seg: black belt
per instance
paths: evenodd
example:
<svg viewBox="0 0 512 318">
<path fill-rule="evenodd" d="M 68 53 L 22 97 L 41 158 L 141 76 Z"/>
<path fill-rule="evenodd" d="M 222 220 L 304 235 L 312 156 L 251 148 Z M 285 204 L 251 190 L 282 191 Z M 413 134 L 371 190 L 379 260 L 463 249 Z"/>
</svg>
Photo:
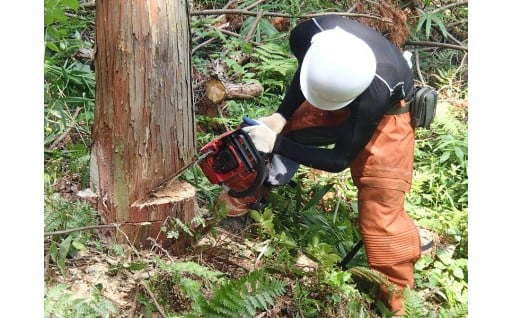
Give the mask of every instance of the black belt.
<svg viewBox="0 0 512 318">
<path fill-rule="evenodd" d="M 401 107 L 401 102 L 399 102 L 386 112 L 385 115 L 396 115 L 406 113 L 410 111 L 410 105 L 411 101 L 407 102 L 406 102 L 405 106 Z"/>
</svg>

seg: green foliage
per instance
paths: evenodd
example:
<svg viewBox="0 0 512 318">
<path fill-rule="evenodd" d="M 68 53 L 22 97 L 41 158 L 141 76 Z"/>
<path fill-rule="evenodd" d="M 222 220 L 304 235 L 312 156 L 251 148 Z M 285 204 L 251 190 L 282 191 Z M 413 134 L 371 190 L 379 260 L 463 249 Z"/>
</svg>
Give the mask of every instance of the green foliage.
<svg viewBox="0 0 512 318">
<path fill-rule="evenodd" d="M 321 312 L 317 300 L 311 297 L 311 290 L 302 284 L 302 282 L 295 282 L 294 287 L 294 299 L 295 305 L 305 317 L 315 317 L 319 316 Z"/>
<path fill-rule="evenodd" d="M 219 288 L 213 290 L 213 295 L 208 299 L 201 300 L 199 304 L 201 310 L 200 317 L 215 317 L 224 318 L 231 317 L 235 318 L 248 317 L 254 317 L 259 310 L 267 310 L 269 305 L 274 305 L 274 298 L 284 294 L 286 283 L 274 278 L 263 271 L 259 270 L 250 273 L 239 278 L 225 283 Z"/>
<path fill-rule="evenodd" d="M 251 215 L 260 226 L 264 233 L 275 239 L 284 247 L 291 248 L 298 248 L 327 268 L 331 267 L 341 260 L 359 239 L 359 235 L 352 222 L 351 213 L 353 209 L 339 198 L 334 198 L 334 202 L 327 202 L 322 199 L 328 193 L 339 186 L 340 180 L 336 178 L 340 174 L 335 174 L 311 183 L 305 181 L 295 188 L 283 187 L 276 193 L 272 193 L 269 208 L 262 213 L 252 210 Z M 330 213 L 326 213 L 325 208 L 334 209 Z"/>
<path fill-rule="evenodd" d="M 330 11 L 334 10 L 338 11 L 342 11 L 349 6 L 349 1 L 338 0 L 334 1 L 324 0 L 287 0 L 283 1 L 277 0 L 268 0 L 259 3 L 253 10 L 257 10 L 261 9 L 272 12 L 280 12 L 287 13 L 293 16 L 300 16 L 306 13 L 316 13 L 319 11 Z M 259 0 L 249 0 L 238 6 L 241 8 L 246 8 L 255 4 Z"/>
<path fill-rule="evenodd" d="M 284 50 L 282 45 L 272 43 L 268 43 L 255 48 L 253 56 L 256 60 L 248 65 L 253 68 L 255 73 L 258 74 L 258 80 L 264 84 L 265 92 L 267 94 L 275 94 L 279 95 L 286 89 L 294 74 L 297 68 L 297 61 L 288 51 Z"/>
<path fill-rule="evenodd" d="M 357 217 L 356 191 L 348 173 L 332 174 L 310 180 L 308 171 L 300 169 L 296 178 L 297 188 L 279 187 L 272 193 L 270 206 L 263 212 L 252 211 L 265 250 L 263 264 L 288 277 L 293 277 L 293 306 L 303 317 L 371 317 L 373 313 L 371 295 L 359 291 L 364 275 L 369 273 L 363 251 L 358 253 L 346 272 L 334 266 L 360 238 L 355 221 Z M 52 193 L 52 188 L 62 176 L 78 173 L 86 183 L 90 132 L 94 117 L 95 77 L 90 65 L 74 57 L 77 50 L 94 46 L 94 12 L 82 10 L 76 0 L 45 0 L 44 120 L 45 166 L 45 232 L 96 224 L 96 211 L 78 202 L 69 202 Z M 467 216 L 468 201 L 467 154 L 467 110 L 441 103 L 431 130 L 417 130 L 414 177 L 411 192 L 407 198 L 407 211 L 422 225 L 434 229 L 456 248 L 451 253 L 433 258 L 422 257 L 416 267 L 417 289 L 425 290 L 425 309 L 430 317 L 464 317 L 467 312 L 467 243 L 468 239 Z M 279 104 L 295 71 L 297 61 L 290 55 L 286 34 L 277 32 L 266 17 L 261 20 L 253 37 L 260 45 L 248 44 L 242 41 L 254 21 L 254 16 L 243 19 L 242 38 L 231 37 L 210 26 L 216 18 L 191 19 L 193 46 L 212 38 L 213 42 L 193 53 L 193 66 L 205 74 L 212 61 L 217 59 L 228 66 L 228 75 L 246 82 L 257 81 L 264 86 L 264 94 L 253 100 L 230 100 L 223 107 L 227 114 L 222 118 L 195 117 L 207 127 L 220 124 L 229 129 L 237 127 L 243 114 L 256 118 L 272 113 Z M 158 275 L 143 283 L 157 294 L 157 298 L 169 311 L 176 311 L 174 305 L 180 301 L 190 304 L 189 311 L 182 313 L 188 317 L 235 314 L 239 318 L 266 309 L 285 293 L 283 281 L 270 280 L 271 274 L 260 272 L 231 281 L 225 274 L 191 262 L 178 262 L 170 264 L 157 259 Z M 453 49 L 419 48 L 420 68 L 427 79 L 449 101 L 467 97 L 467 70 L 464 53 Z M 436 11 L 441 3 L 425 0 L 418 24 L 412 27 L 411 40 L 445 41 L 449 35 L 463 35 L 467 30 L 467 5 Z M 93 300 L 82 300 L 67 292 L 65 285 L 47 289 L 45 295 L 45 317 L 104 317 L 115 314 L 115 309 L 95 291 Z M 269 0 L 250 9 L 293 14 L 292 27 L 304 13 L 349 9 L 351 1 L 304 0 Z M 90 238 L 86 232 L 73 232 L 72 234 L 53 236 L 47 252 L 63 273 L 66 261 L 75 255 Z M 201 206 L 211 206 L 220 191 L 220 187 L 210 184 L 194 165 L 181 176 L 196 186 Z M 293 266 L 294 256 L 301 250 L 320 264 L 319 270 L 312 274 L 301 273 Z M 417 293 L 405 294 L 407 317 L 421 317 L 420 299 Z M 139 292 L 136 299 L 148 317 L 157 310 L 153 299 Z M 194 234 L 190 227 L 173 221 L 166 227 L 171 236 L 181 232 Z M 194 6 L 221 9 L 229 1 L 196 0 Z M 50 147 L 67 130 L 73 141 L 55 149 Z M 200 146 L 213 139 L 213 131 L 197 135 Z M 134 261 L 121 266 L 133 270 L 148 265 Z M 237 56 L 241 52 L 250 56 L 248 64 L 238 64 Z M 172 290 L 180 295 L 175 303 L 168 297 Z M 252 6 L 257 0 L 240 3 L 240 9 Z M 197 224 L 203 224 L 204 219 L 196 219 Z M 373 285 L 378 283 L 377 277 L 373 277 Z"/>
<path fill-rule="evenodd" d="M 463 77 L 466 72 L 461 72 L 461 68 L 452 66 L 442 66 L 440 65 L 436 71 L 432 75 L 435 81 L 435 86 L 440 88 L 441 92 L 449 99 L 451 98 L 455 99 L 459 99 L 467 97 L 467 87 L 464 86 L 465 79 Z M 451 60 L 452 58 L 456 58 L 455 52 L 447 50 L 437 56 L 439 61 L 447 60 Z M 454 123 L 465 123 L 465 121 L 451 121 Z"/>
<path fill-rule="evenodd" d="M 467 33 L 467 23 L 463 23 L 468 17 L 468 9 L 467 5 L 456 5 L 456 1 L 442 1 L 445 3 L 426 1 L 424 7 L 416 7 L 419 17 L 412 35 L 413 38 L 421 38 L 427 40 L 431 39 L 439 34 L 444 38 L 448 37 L 450 32 L 455 32 L 462 35 L 465 30 Z M 436 30 L 435 34 L 431 31 Z M 456 25 L 463 25 L 461 27 Z"/>
<path fill-rule="evenodd" d="M 404 309 L 405 313 L 404 318 L 408 318 L 425 317 L 425 299 L 416 292 L 410 289 L 411 288 L 406 288 L 403 292 L 404 305 Z"/>
<path fill-rule="evenodd" d="M 306 249 L 307 254 L 310 255 L 321 264 L 328 267 L 332 267 L 341 260 L 341 257 L 333 253 L 333 249 L 332 245 L 324 242 L 320 242 L 318 236 L 313 236 L 307 246 Z"/>
<path fill-rule="evenodd" d="M 97 224 L 98 212 L 89 205 L 90 204 L 79 202 L 72 202 L 63 198 L 59 193 L 45 196 L 44 221 L 45 232 L 50 232 L 60 230 L 93 225 Z"/>
<path fill-rule="evenodd" d="M 340 270 L 336 268 L 332 268 L 323 272 L 323 282 L 332 288 L 339 291 L 343 294 L 351 297 L 356 296 L 358 293 L 353 284 L 355 279 L 353 279 L 351 270 L 346 271 Z M 353 267 L 352 270 L 353 270 L 358 267 Z"/>
<path fill-rule="evenodd" d="M 95 80 L 89 66 L 76 61 L 60 66 L 53 65 L 47 60 L 45 63 L 45 106 L 44 113 L 45 145 L 49 145 L 69 127 L 73 127 L 79 135 L 82 142 L 87 145 L 89 141 L 90 131 L 94 117 L 94 100 Z M 78 108 L 78 114 L 76 114 Z"/>
<path fill-rule="evenodd" d="M 421 225 L 433 229 L 441 235 L 445 236 L 459 245 L 456 255 L 467 259 L 468 229 L 468 190 L 467 159 L 468 151 L 467 126 L 465 122 L 465 110 L 446 103 L 442 101 L 438 106 L 435 122 L 430 130 L 416 132 L 418 136 L 416 146 L 414 175 L 411 193 L 408 199 L 407 209 Z"/>
<path fill-rule="evenodd" d="M 424 7 L 416 7 L 418 18 L 416 25 L 411 26 L 410 41 L 425 41 L 432 42 L 432 46 L 426 46 L 419 49 L 416 48 L 419 58 L 419 67 L 426 82 L 435 87 L 441 87 L 436 82 L 435 74 L 441 70 L 457 76 L 457 80 L 460 84 L 455 88 L 460 89 L 467 88 L 467 80 L 468 76 L 467 63 L 467 51 L 443 47 L 439 47 L 436 43 L 443 43 L 450 44 L 461 47 L 467 47 L 468 41 L 468 5 L 455 1 L 425 1 Z M 464 98 L 462 93 L 455 98 Z M 456 96 L 448 94 L 449 98 Z"/>
<path fill-rule="evenodd" d="M 437 311 L 440 317 L 463 317 L 467 315 L 468 289 L 468 270 L 467 266 L 468 250 L 468 179 L 467 170 L 468 152 L 467 109 L 442 101 L 438 105 L 435 121 L 430 130 L 418 131 L 415 158 L 415 168 L 412 188 L 407 207 L 411 214 L 421 225 L 434 230 L 443 237 L 445 245 L 439 247 L 435 257 L 424 256 L 416 264 L 415 281 L 418 289 L 426 289 L 431 291 L 428 303 L 442 303 L 442 309 L 430 308 L 430 316 Z M 438 77 L 440 90 L 456 95 L 465 93 L 460 91 L 460 84 L 453 81 L 453 73 L 440 71 Z"/>
<path fill-rule="evenodd" d="M 82 244 L 80 239 L 73 236 L 69 235 L 59 243 L 55 242 L 55 241 L 51 243 L 48 252 L 50 256 L 52 261 L 56 264 L 63 275 L 65 275 L 66 271 L 65 260 L 70 256 L 74 256 L 79 251 L 85 248 L 85 245 Z"/>
<path fill-rule="evenodd" d="M 83 35 L 88 31 L 93 21 L 86 15 L 76 15 L 80 10 L 78 0 L 45 0 L 44 22 L 45 40 L 44 83 L 44 144 L 49 147 L 45 150 L 45 180 L 44 223 L 45 231 L 49 232 L 97 224 L 97 212 L 86 204 L 79 202 L 72 202 L 53 192 L 52 187 L 61 176 L 79 173 L 86 181 L 89 156 L 87 146 L 93 119 L 95 88 L 95 77 L 89 66 L 78 61 L 73 57 L 79 48 L 92 48 L 92 41 Z M 65 260 L 69 257 L 73 257 L 84 245 L 90 239 L 90 235 L 76 232 L 68 235 L 57 235 L 53 237 L 48 250 L 51 260 L 57 264 L 63 274 L 65 271 Z M 58 150 L 50 148 L 58 146 L 53 144 L 62 135 L 71 129 L 76 136 L 77 144 L 71 143 Z"/>
<path fill-rule="evenodd" d="M 196 312 L 200 311 L 199 303 L 202 299 L 202 288 L 211 289 L 225 281 L 225 274 L 193 262 L 174 262 L 170 263 L 156 257 L 154 260 L 160 273 L 150 280 L 150 287 L 160 295 L 161 302 L 173 311 L 175 306 L 172 300 L 167 296 L 170 289 L 175 289 L 180 295 L 182 303 L 186 298 L 191 304 L 193 311 Z M 148 310 L 152 309 L 148 307 Z"/>
<path fill-rule="evenodd" d="M 184 297 L 191 303 L 191 311 L 180 313 L 188 317 L 253 317 L 258 310 L 266 310 L 268 306 L 274 304 L 274 299 L 285 293 L 285 283 L 268 275 L 264 270 L 258 270 L 244 275 L 235 279 L 228 279 L 224 273 L 206 267 L 192 262 L 167 262 L 155 257 L 155 262 L 161 273 L 150 280 L 150 286 L 155 292 L 164 306 L 174 311 L 172 301 L 167 295 L 169 290 L 174 290 L 181 294 L 179 302 L 184 303 Z M 203 294 L 205 290 L 209 291 L 207 296 Z"/>
<path fill-rule="evenodd" d="M 45 288 L 44 301 L 44 318 L 57 317 L 97 318 L 102 317 L 107 318 L 118 313 L 118 311 L 114 304 L 110 301 L 101 297 L 101 285 L 93 289 L 91 298 L 81 298 L 71 291 L 68 291 L 69 286 L 65 284 L 59 284 Z"/>
<path fill-rule="evenodd" d="M 442 19 L 443 11 L 427 12 L 418 8 L 418 10 L 420 13 L 420 17 L 416 27 L 416 33 L 425 28 L 425 38 L 429 38 L 431 33 L 432 23 L 438 26 L 442 33 L 446 38 L 447 32 L 446 28 Z"/>
<path fill-rule="evenodd" d="M 44 5 L 45 10 L 44 11 L 44 20 L 45 26 L 50 25 L 56 22 L 64 23 L 69 21 L 66 15 L 66 9 L 77 10 L 79 6 L 78 0 L 45 0 Z"/>
<path fill-rule="evenodd" d="M 407 318 L 412 318 L 423 317 L 425 318 L 436 317 L 434 313 L 428 309 L 425 305 L 425 299 L 417 292 L 407 287 L 407 288 L 402 291 L 404 314 L 400 317 Z M 389 311 L 389 310 L 383 303 L 379 301 L 376 305 L 378 309 L 381 313 L 383 317 L 395 317 L 394 313 Z M 439 316 L 441 317 L 445 317 L 447 318 L 452 316 Z"/>
<path fill-rule="evenodd" d="M 257 42 L 261 42 L 267 38 L 271 38 L 280 34 L 270 22 L 269 20 L 265 19 L 261 19 L 257 25 L 252 39 Z M 253 26 L 256 18 L 252 16 L 246 18 L 243 22 L 242 28 L 239 32 L 241 36 L 245 38 Z"/>
<path fill-rule="evenodd" d="M 207 267 L 205 267 L 193 262 L 178 262 L 168 263 L 159 258 L 154 259 L 158 265 L 158 267 L 166 272 L 171 273 L 175 277 L 180 278 L 185 275 L 193 275 L 202 279 L 204 279 L 203 283 L 207 284 L 211 284 L 215 285 L 224 282 L 224 278 L 225 274 L 221 272 L 213 270 Z"/>
<path fill-rule="evenodd" d="M 92 49 L 94 36 L 94 15 L 80 8 L 77 0 L 45 0 L 45 23 L 44 27 L 45 37 L 44 82 L 44 126 L 45 166 L 47 173 L 57 178 L 63 175 L 79 172 L 86 181 L 88 174 L 87 170 L 88 160 L 88 148 L 92 124 L 94 117 L 95 93 L 95 76 L 89 65 L 76 59 L 75 55 L 79 49 Z M 63 147 L 59 147 L 59 138 L 65 134 L 71 138 L 72 142 L 67 144 Z"/>
<path fill-rule="evenodd" d="M 45 232 L 50 232 L 80 227 L 93 225 L 97 224 L 97 211 L 92 208 L 87 204 L 78 202 L 71 202 L 64 199 L 58 194 L 45 196 L 44 221 Z M 62 274 L 65 274 L 65 263 L 67 258 L 74 257 L 91 239 L 90 233 L 74 232 L 69 234 L 56 235 L 52 236 L 48 251 L 52 261 L 58 266 Z"/>
<path fill-rule="evenodd" d="M 441 248 L 437 252 L 435 257 L 424 257 L 419 260 L 416 265 L 416 269 L 415 280 L 418 288 L 424 288 L 432 291 L 431 298 L 435 301 L 443 304 L 443 308 L 448 311 L 458 311 L 466 307 L 468 302 L 468 262 L 467 258 L 454 258 L 453 250 L 445 248 Z"/>
</svg>

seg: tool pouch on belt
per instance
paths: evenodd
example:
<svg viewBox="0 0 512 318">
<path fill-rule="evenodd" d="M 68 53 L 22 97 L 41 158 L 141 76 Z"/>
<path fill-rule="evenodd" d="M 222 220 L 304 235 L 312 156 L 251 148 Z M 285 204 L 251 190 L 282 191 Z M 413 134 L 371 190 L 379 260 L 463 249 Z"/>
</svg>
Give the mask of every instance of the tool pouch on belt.
<svg viewBox="0 0 512 318">
<path fill-rule="evenodd" d="M 437 101 L 437 93 L 432 87 L 426 86 L 416 86 L 415 89 L 415 93 L 413 99 L 411 103 L 410 110 L 412 120 L 412 124 L 414 127 L 429 128 L 434 118 L 436 109 Z"/>
</svg>

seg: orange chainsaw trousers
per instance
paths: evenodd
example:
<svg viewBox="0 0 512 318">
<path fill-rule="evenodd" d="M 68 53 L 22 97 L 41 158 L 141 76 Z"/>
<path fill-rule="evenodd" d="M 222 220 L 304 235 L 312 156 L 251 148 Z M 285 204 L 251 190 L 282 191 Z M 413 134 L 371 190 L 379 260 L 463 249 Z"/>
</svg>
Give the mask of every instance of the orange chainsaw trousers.
<svg viewBox="0 0 512 318">
<path fill-rule="evenodd" d="M 403 312 L 401 292 L 408 286 L 412 289 L 414 285 L 413 275 L 414 265 L 420 255 L 421 245 L 418 229 L 404 209 L 405 194 L 410 191 L 412 177 L 415 133 L 411 123 L 410 112 L 396 115 L 384 115 L 370 141 L 351 163 L 351 174 L 358 191 L 358 221 L 370 268 L 374 269 L 386 276 L 391 285 L 382 287 L 379 299 L 387 304 L 390 310 L 401 316 Z M 292 135 L 306 128 L 335 126 L 346 120 L 350 114 L 349 110 L 326 111 L 317 109 L 306 101 L 297 110 L 284 127 L 283 133 Z"/>
</svg>

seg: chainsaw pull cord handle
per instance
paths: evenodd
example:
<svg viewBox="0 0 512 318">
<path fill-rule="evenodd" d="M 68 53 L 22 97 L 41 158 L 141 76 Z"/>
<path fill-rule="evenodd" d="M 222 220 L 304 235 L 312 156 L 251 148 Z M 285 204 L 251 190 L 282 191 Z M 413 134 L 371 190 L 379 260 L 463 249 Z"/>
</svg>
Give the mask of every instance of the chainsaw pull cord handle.
<svg viewBox="0 0 512 318">
<path fill-rule="evenodd" d="M 247 149 L 250 153 L 256 160 L 254 168 L 256 172 L 256 176 L 254 181 L 248 189 L 238 192 L 232 189 L 229 189 L 228 194 L 233 197 L 237 198 L 241 198 L 250 195 L 254 194 L 257 190 L 263 183 L 267 177 L 266 168 L 266 161 L 262 152 L 257 151 L 251 139 L 247 133 L 243 129 L 238 129 L 237 132 L 243 139 L 245 143 L 249 145 Z M 250 165 L 250 161 L 246 154 L 240 151 L 238 153 L 247 165 Z M 237 145 L 236 149 L 242 149 L 242 146 L 237 138 L 234 137 L 230 140 Z"/>
</svg>

